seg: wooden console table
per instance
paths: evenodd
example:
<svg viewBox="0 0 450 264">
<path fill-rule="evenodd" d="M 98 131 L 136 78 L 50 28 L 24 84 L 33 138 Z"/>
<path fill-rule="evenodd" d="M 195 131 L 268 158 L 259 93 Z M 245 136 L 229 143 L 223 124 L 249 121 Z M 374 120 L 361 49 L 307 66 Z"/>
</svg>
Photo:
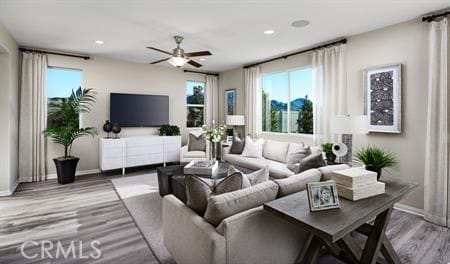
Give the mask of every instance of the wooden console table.
<svg viewBox="0 0 450 264">
<path fill-rule="evenodd" d="M 386 190 L 384 194 L 353 202 L 343 198 L 339 198 L 340 208 L 322 211 L 310 212 L 308 203 L 307 192 L 303 191 L 264 204 L 264 209 L 284 219 L 301 227 L 310 233 L 307 244 L 298 258 L 299 263 L 316 263 L 320 254 L 320 250 L 324 247 L 333 255 L 349 263 L 375 264 L 377 261 L 397 264 L 401 262 L 385 233 L 394 204 L 399 201 L 407 194 L 418 186 L 412 183 L 401 183 L 393 181 L 386 181 Z M 363 249 L 358 246 L 350 235 L 354 230 L 368 237 Z M 380 252 L 384 256 L 384 260 L 379 257 Z M 374 219 L 373 224 L 368 223 Z"/>
</svg>

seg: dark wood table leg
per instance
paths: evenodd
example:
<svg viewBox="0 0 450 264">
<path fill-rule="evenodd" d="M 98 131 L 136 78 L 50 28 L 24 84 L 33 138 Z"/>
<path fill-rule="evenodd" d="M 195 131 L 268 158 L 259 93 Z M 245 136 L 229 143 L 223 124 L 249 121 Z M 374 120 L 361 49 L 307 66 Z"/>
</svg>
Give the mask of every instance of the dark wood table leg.
<svg viewBox="0 0 450 264">
<path fill-rule="evenodd" d="M 308 233 L 307 237 L 305 241 L 304 247 L 303 248 L 300 252 L 294 263 L 302 263 L 302 261 L 305 257 L 306 253 L 307 253 L 312 240 L 314 236 L 312 233 Z"/>
<path fill-rule="evenodd" d="M 315 236 L 314 236 L 311 241 L 306 251 L 306 253 L 304 257 L 300 263 L 305 264 L 312 264 L 317 263 L 320 253 L 320 249 L 322 248 L 323 244 L 319 238 Z"/>
<path fill-rule="evenodd" d="M 352 236 L 348 235 L 337 241 L 338 244 L 343 250 L 346 254 L 347 258 L 349 258 L 350 263 L 354 263 L 355 264 L 360 263 L 362 252 L 361 248 L 357 245 L 355 243 L 351 237 Z"/>
<path fill-rule="evenodd" d="M 375 264 L 378 258 L 379 252 L 384 240 L 384 234 L 393 208 L 389 208 L 389 209 L 383 212 L 376 217 L 373 227 L 368 237 L 362 254 L 360 263 L 365 264 Z"/>
<path fill-rule="evenodd" d="M 384 235 L 383 236 L 383 243 L 381 248 L 381 252 L 388 264 L 401 264 L 401 261 L 391 244 L 388 238 Z"/>
</svg>

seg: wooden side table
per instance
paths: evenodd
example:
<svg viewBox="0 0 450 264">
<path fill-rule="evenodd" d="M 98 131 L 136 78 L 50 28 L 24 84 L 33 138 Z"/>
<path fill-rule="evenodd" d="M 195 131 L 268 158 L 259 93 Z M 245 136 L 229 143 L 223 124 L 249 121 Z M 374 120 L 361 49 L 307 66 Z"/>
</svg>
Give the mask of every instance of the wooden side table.
<svg viewBox="0 0 450 264">
<path fill-rule="evenodd" d="M 386 229 L 394 204 L 415 188 L 418 184 L 408 183 L 401 183 L 393 181 L 386 181 L 386 193 L 358 201 L 352 201 L 340 198 L 340 208 L 322 211 L 310 212 L 308 203 L 307 192 L 303 191 L 264 204 L 264 209 L 310 232 L 309 240 L 298 260 L 302 263 L 316 263 L 321 249 L 325 247 L 331 254 L 349 263 L 356 263 L 373 264 L 377 262 L 380 252 L 384 257 L 385 261 L 389 263 L 401 263 L 399 258 L 385 234 Z M 350 234 L 353 230 L 367 236 L 366 243 L 362 249 L 356 244 Z M 375 218 L 373 224 L 368 223 Z"/>
</svg>

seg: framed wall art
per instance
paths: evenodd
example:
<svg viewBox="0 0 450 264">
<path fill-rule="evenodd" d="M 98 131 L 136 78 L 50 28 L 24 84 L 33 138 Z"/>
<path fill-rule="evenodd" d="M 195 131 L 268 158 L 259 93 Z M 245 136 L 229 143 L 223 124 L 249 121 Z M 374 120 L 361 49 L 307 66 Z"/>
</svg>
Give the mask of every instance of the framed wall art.
<svg viewBox="0 0 450 264">
<path fill-rule="evenodd" d="M 225 115 L 235 115 L 236 113 L 236 89 L 230 89 L 225 91 Z"/>
<path fill-rule="evenodd" d="M 365 69 L 363 78 L 364 82 L 365 98 L 365 106 L 364 113 L 369 115 L 369 131 L 372 132 L 395 133 L 401 133 L 402 105 L 402 75 L 402 64 L 391 64 L 388 65 L 373 67 Z"/>
</svg>

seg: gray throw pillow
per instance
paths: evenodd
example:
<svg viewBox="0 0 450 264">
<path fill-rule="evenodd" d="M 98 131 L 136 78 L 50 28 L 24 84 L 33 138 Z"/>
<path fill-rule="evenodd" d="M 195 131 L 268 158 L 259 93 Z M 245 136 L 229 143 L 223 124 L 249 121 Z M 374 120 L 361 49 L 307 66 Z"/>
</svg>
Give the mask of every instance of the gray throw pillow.
<svg viewBox="0 0 450 264">
<path fill-rule="evenodd" d="M 288 169 L 292 171 L 297 174 L 310 169 L 323 167 L 325 164 L 322 155 L 322 153 L 316 153 L 314 154 L 308 155 L 308 156 L 301 160 L 301 162 L 293 164 L 287 164 Z"/>
<path fill-rule="evenodd" d="M 206 151 L 206 140 L 203 134 L 199 135 L 198 137 L 195 135 L 190 133 L 189 136 L 188 151 Z"/>
<path fill-rule="evenodd" d="M 228 175 L 230 175 L 237 172 L 242 174 L 244 176 L 243 180 L 244 184 L 244 188 L 252 186 L 269 180 L 269 167 L 268 165 L 263 168 L 259 170 L 246 174 L 237 169 L 233 166 L 230 166 L 228 170 Z"/>
<path fill-rule="evenodd" d="M 245 146 L 245 138 L 243 138 L 241 139 L 235 136 L 233 138 L 232 145 L 231 145 L 229 153 L 232 154 L 238 154 L 238 155 L 242 154 L 243 151 Z"/>
<path fill-rule="evenodd" d="M 290 153 L 288 153 L 286 163 L 289 164 L 293 164 L 300 163 L 303 159 L 311 154 L 311 150 L 309 146 L 303 146 L 305 147 L 301 148 L 294 152 Z"/>
<path fill-rule="evenodd" d="M 219 180 L 215 180 L 202 178 L 192 175 L 187 175 L 185 179 L 187 204 L 190 208 L 200 215 L 203 216 L 207 206 L 207 203 L 209 196 L 221 194 L 237 190 L 244 188 L 243 185 L 243 178 L 244 176 L 240 173 L 234 173 L 224 178 Z"/>
</svg>

